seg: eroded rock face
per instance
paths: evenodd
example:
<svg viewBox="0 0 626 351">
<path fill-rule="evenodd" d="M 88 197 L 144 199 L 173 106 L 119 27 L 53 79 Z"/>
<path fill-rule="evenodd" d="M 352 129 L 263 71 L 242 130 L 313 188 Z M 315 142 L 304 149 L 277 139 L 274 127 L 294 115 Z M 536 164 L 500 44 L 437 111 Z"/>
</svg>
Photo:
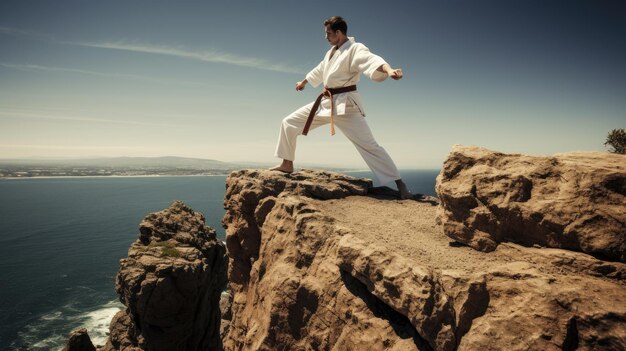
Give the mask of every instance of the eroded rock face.
<svg viewBox="0 0 626 351">
<path fill-rule="evenodd" d="M 130 247 L 128 257 L 120 261 L 120 268 L 116 280 L 116 290 L 127 309 L 116 314 L 111 323 L 111 333 L 106 345 L 99 350 L 221 350 L 219 299 L 226 285 L 226 258 L 224 245 L 216 239 L 215 231 L 205 225 L 204 217 L 181 202 L 174 202 L 168 209 L 147 216 L 140 225 L 140 237 Z"/>
<path fill-rule="evenodd" d="M 626 264 L 599 260 L 583 253 L 558 249 L 527 247 L 505 242 L 489 253 L 454 244 L 443 232 L 443 227 L 436 224 L 434 207 L 428 202 L 384 200 L 366 196 L 369 182 L 329 173 L 305 171 L 290 175 L 266 171 L 241 171 L 230 174 L 225 201 L 227 212 L 223 221 L 227 233 L 228 253 L 231 264 L 228 301 L 222 301 L 231 310 L 224 314 L 223 344 L 226 350 L 587 350 L 613 350 L 626 348 L 626 297 L 623 293 L 625 286 Z M 316 194 L 331 193 L 319 187 L 330 186 L 336 196 L 312 196 L 306 189 L 316 183 Z"/>
<path fill-rule="evenodd" d="M 537 245 L 585 252 L 599 258 L 626 262 L 626 156 L 617 154 L 594 152 L 558 154 L 550 157 L 539 157 L 504 154 L 477 147 L 465 146 L 455 146 L 449 155 L 437 180 L 436 190 L 441 202 L 440 218 L 446 235 L 473 248 L 484 251 L 493 251 L 500 242 L 513 242 L 528 246 Z"/>
<path fill-rule="evenodd" d="M 229 285 L 232 295 L 232 311 L 229 329 L 224 340 L 224 349 L 229 350 L 415 350 L 428 349 L 428 343 L 418 334 L 408 318 L 372 295 L 365 284 L 347 271 L 339 268 L 340 238 L 346 233 L 335 227 L 332 218 L 323 214 L 310 203 L 311 198 L 325 199 L 342 198 L 351 195 L 365 195 L 372 182 L 327 172 L 305 171 L 290 175 L 267 171 L 242 171 L 229 175 L 225 203 L 227 211 L 223 221 L 227 234 L 228 255 L 230 260 Z"/>
<path fill-rule="evenodd" d="M 276 197 L 283 193 L 321 199 L 341 198 L 351 195 L 365 195 L 372 186 L 371 180 L 348 177 L 335 173 L 316 171 L 305 171 L 287 175 L 282 175 L 275 172 L 258 170 L 244 170 L 232 173 L 227 179 L 225 199 L 225 207 L 227 211 L 222 222 L 227 231 L 226 242 L 229 255 L 229 283 L 238 285 L 247 284 L 252 262 L 258 258 L 261 236 L 260 229 L 267 215 L 276 203 Z"/>
<path fill-rule="evenodd" d="M 414 266 L 412 262 L 400 256 L 380 248 L 375 244 L 368 245 L 353 235 L 347 233 L 339 241 L 339 247 L 337 255 L 339 268 L 362 282 L 372 294 L 394 310 L 407 317 L 418 332 L 434 348 L 438 350 L 451 350 L 456 348 L 456 334 L 455 316 L 452 301 L 444 291 L 439 279 L 439 275 L 430 269 Z"/>
</svg>

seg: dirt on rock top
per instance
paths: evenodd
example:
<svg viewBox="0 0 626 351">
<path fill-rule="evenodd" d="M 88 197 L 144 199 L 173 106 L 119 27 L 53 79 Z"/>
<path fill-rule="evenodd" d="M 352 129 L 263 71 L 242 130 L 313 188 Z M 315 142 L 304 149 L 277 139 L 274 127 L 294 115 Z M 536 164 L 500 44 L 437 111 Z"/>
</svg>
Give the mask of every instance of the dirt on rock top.
<svg viewBox="0 0 626 351">
<path fill-rule="evenodd" d="M 488 270 L 494 267 L 515 262 L 528 262 L 543 273 L 554 274 L 575 274 L 586 273 L 597 277 L 624 282 L 626 269 L 626 265 L 616 262 L 604 262 L 582 253 L 559 249 L 532 247 L 526 247 L 512 243 L 501 243 L 494 252 L 481 252 L 453 240 L 444 234 L 442 226 L 437 223 L 437 206 L 430 203 L 411 200 L 387 200 L 366 196 L 352 196 L 339 200 L 316 201 L 316 205 L 322 212 L 336 220 L 336 224 L 348 230 L 364 241 L 382 246 L 422 266 L 437 270 L 451 270 L 468 273 Z M 613 275 L 605 276 L 601 271 L 613 271 Z"/>
</svg>

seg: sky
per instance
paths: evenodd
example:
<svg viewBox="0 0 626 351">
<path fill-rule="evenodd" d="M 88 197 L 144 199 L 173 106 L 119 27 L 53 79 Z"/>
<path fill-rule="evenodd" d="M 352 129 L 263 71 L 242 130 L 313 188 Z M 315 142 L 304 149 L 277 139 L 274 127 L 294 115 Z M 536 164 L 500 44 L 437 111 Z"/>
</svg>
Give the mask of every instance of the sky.
<svg viewBox="0 0 626 351">
<path fill-rule="evenodd" d="M 68 158 L 102 156 L 175 156 L 203 158 L 231 162 L 277 162 L 274 153 L 281 120 L 301 106 L 313 101 L 321 89 L 308 86 L 301 92 L 295 91 L 295 83 L 320 62 L 329 46 L 324 37 L 323 20 L 336 14 L 346 18 L 349 34 L 405 74 L 401 81 L 374 82 L 362 75 L 359 85 L 369 124 L 379 144 L 387 150 L 400 169 L 439 169 L 454 144 L 475 145 L 502 152 L 541 155 L 580 150 L 603 151 L 608 131 L 626 127 L 626 10 L 623 1 L 512 1 L 284 1 L 144 1 L 1 0 L 0 5 L 0 158 Z M 324 126 L 299 139 L 295 163 L 367 168 L 354 147 L 339 131 L 333 138 Z"/>
</svg>

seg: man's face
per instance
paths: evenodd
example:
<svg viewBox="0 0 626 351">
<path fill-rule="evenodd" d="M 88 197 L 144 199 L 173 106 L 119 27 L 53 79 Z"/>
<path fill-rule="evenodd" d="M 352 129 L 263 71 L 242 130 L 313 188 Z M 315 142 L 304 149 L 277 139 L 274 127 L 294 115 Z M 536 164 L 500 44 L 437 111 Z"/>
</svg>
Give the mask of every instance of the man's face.
<svg viewBox="0 0 626 351">
<path fill-rule="evenodd" d="M 325 36 L 331 46 L 334 46 L 338 44 L 340 40 L 340 31 L 333 31 L 330 27 L 330 25 L 326 25 L 325 28 Z"/>
</svg>

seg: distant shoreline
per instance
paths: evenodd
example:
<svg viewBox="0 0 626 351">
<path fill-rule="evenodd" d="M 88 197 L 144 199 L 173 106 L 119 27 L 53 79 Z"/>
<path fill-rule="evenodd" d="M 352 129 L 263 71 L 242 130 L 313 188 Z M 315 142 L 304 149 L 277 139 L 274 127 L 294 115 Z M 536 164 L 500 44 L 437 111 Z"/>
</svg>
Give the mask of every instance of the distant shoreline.
<svg viewBox="0 0 626 351">
<path fill-rule="evenodd" d="M 0 177 L 0 181 L 7 180 L 49 179 L 56 179 L 79 178 L 151 178 L 174 177 L 205 177 L 224 176 L 228 176 L 228 172 L 223 174 L 205 174 L 183 175 L 107 175 L 97 176 L 93 175 L 77 176 L 41 176 L 19 177 Z"/>
</svg>

